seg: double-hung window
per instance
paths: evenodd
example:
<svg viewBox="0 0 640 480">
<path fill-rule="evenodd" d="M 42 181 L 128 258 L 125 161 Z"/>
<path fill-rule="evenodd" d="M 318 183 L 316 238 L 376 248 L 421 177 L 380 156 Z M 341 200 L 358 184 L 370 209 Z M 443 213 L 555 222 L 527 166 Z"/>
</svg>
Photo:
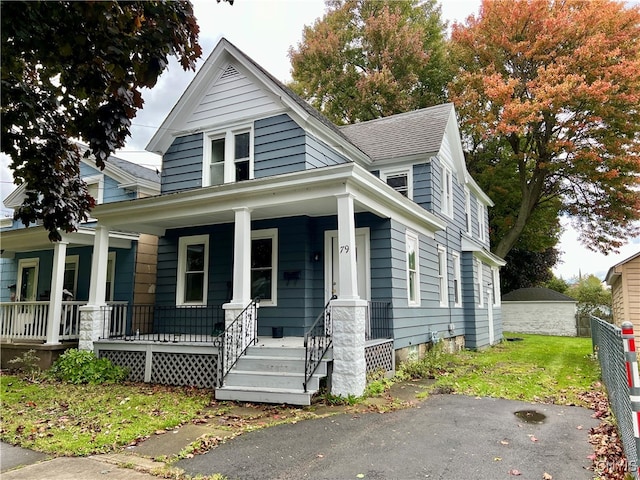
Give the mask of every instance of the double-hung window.
<svg viewBox="0 0 640 480">
<path fill-rule="evenodd" d="M 208 267 L 209 245 L 209 235 L 196 235 L 198 236 L 181 237 L 179 241 L 178 262 L 178 274 L 176 294 L 176 305 L 207 305 Z"/>
<path fill-rule="evenodd" d="M 393 188 L 404 196 L 411 199 L 413 198 L 412 177 L 412 171 L 410 167 L 398 170 L 380 171 L 380 178 Z"/>
<path fill-rule="evenodd" d="M 471 194 L 468 188 L 465 188 L 465 214 L 466 226 L 466 230 L 469 235 L 472 235 L 472 226 L 471 203 Z"/>
<path fill-rule="evenodd" d="M 406 234 L 406 256 L 407 276 L 408 304 L 411 306 L 420 306 L 420 285 L 419 262 L 419 241 L 417 235 L 408 231 Z"/>
<path fill-rule="evenodd" d="M 449 217 L 453 217 L 453 190 L 452 173 L 450 169 L 443 165 L 441 172 L 441 212 L 445 215 Z"/>
<path fill-rule="evenodd" d="M 483 276 L 484 274 L 483 269 L 483 265 L 482 260 L 476 259 L 476 268 L 477 272 L 476 277 L 476 283 L 477 287 L 476 287 L 478 294 L 478 306 L 482 308 L 484 304 L 483 293 Z"/>
<path fill-rule="evenodd" d="M 454 292 L 454 306 L 458 307 L 462 306 L 462 299 L 461 276 L 461 271 L 460 256 L 458 252 L 453 252 L 452 255 L 454 275 Z"/>
<path fill-rule="evenodd" d="M 487 234 L 486 217 L 487 211 L 486 206 L 479 202 L 478 203 L 478 217 L 479 233 L 479 237 L 480 241 L 485 242 L 487 239 Z"/>
<path fill-rule="evenodd" d="M 251 298 L 260 297 L 260 304 L 264 306 L 273 306 L 277 304 L 277 260 L 278 242 L 277 229 L 267 229 L 252 232 L 251 259 Z"/>
<path fill-rule="evenodd" d="M 438 268 L 439 290 L 439 294 L 440 306 L 444 307 L 448 307 L 448 288 L 447 265 L 447 253 L 444 247 L 438 246 Z"/>
<path fill-rule="evenodd" d="M 253 179 L 253 137 L 251 128 L 240 128 L 222 132 L 212 133 L 207 136 L 207 146 L 205 150 L 205 165 L 203 179 L 203 186 L 211 186 Z"/>
</svg>

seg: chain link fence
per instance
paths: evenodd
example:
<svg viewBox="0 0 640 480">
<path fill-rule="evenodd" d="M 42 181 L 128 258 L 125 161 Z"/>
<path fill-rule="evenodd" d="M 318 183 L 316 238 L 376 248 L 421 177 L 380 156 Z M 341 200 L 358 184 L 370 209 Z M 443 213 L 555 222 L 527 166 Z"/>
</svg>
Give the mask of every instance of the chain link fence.
<svg viewBox="0 0 640 480">
<path fill-rule="evenodd" d="M 597 356 L 601 369 L 602 380 L 606 388 L 611 410 L 615 416 L 619 432 L 628 464 L 628 470 L 635 475 L 638 470 L 638 455 L 633 426 L 633 414 L 627 377 L 627 370 L 622 332 L 620 328 L 597 317 L 591 315 L 591 332 L 594 352 Z"/>
</svg>

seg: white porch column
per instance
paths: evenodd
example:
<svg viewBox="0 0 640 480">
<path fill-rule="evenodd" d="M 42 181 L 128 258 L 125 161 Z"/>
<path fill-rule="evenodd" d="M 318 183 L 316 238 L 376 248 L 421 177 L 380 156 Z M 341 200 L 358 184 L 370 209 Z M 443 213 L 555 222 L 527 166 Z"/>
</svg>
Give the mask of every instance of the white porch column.
<svg viewBox="0 0 640 480">
<path fill-rule="evenodd" d="M 339 288 L 337 300 L 332 301 L 333 349 L 334 365 L 331 382 L 332 394 L 345 397 L 349 395 L 362 396 L 366 385 L 365 337 L 367 302 L 358 296 L 355 231 L 354 199 L 351 194 L 337 196 L 338 224 L 338 242 Z"/>
<path fill-rule="evenodd" d="M 67 242 L 59 241 L 54 244 L 54 252 L 53 259 L 51 283 L 49 307 L 47 323 L 47 335 L 46 344 L 59 344 L 59 334 L 61 322 L 62 308 L 62 292 L 63 288 Z"/>
<path fill-rule="evenodd" d="M 103 327 L 103 309 L 106 305 L 106 285 L 107 275 L 109 240 L 109 228 L 103 225 L 98 225 L 95 230 L 93 255 L 90 282 L 89 299 L 87 305 L 80 307 L 80 316 L 79 349 L 84 350 L 93 350 L 93 342 L 98 339 L 101 335 Z"/>
<path fill-rule="evenodd" d="M 339 280 L 338 284 L 339 290 L 337 293 L 338 297 L 343 300 L 352 299 L 359 299 L 357 281 L 356 252 L 355 229 L 355 222 L 353 197 L 350 193 L 337 196 L 338 224 L 338 248 Z"/>
<path fill-rule="evenodd" d="M 227 324 L 234 319 L 249 303 L 251 299 L 251 210 L 246 207 L 235 208 L 234 251 L 232 293 L 232 300 L 223 306 L 225 313 L 225 323 Z"/>
</svg>

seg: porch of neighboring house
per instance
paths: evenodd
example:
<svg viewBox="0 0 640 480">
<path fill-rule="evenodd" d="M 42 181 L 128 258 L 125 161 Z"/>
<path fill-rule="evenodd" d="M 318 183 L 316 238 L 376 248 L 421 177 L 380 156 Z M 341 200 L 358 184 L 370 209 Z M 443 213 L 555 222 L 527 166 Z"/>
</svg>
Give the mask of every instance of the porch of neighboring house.
<svg viewBox="0 0 640 480">
<path fill-rule="evenodd" d="M 55 306 L 49 301 L 19 301 L 17 302 L 0 302 L 0 339 L 1 369 L 7 369 L 13 366 L 9 361 L 31 350 L 36 351 L 36 356 L 40 359 L 38 363 L 41 369 L 46 369 L 67 349 L 77 347 L 80 328 L 80 307 L 86 303 L 81 301 L 60 301 L 60 314 L 55 313 Z"/>
<path fill-rule="evenodd" d="M 332 353 L 332 307 L 330 302 L 302 338 L 290 336 L 277 338 L 258 336 L 257 322 L 259 313 L 258 305 L 253 303 L 225 326 L 223 306 L 193 307 L 113 304 L 102 307 L 102 333 L 94 345 L 95 353 L 129 369 L 129 380 L 174 385 L 185 385 L 216 389 L 216 399 L 309 405 L 314 394 L 320 389 L 322 379 L 330 376 Z M 394 371 L 393 325 L 390 316 L 390 302 L 369 302 L 367 309 L 365 355 L 368 372 L 381 371 L 389 373 Z"/>
</svg>

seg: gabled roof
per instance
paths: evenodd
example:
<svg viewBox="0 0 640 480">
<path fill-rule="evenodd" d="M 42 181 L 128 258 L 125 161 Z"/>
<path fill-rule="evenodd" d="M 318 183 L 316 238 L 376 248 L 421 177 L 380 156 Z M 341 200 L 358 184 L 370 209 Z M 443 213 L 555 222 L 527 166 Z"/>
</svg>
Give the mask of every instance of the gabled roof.
<svg viewBox="0 0 640 480">
<path fill-rule="evenodd" d="M 104 173 L 118 182 L 120 187 L 125 188 L 138 188 L 142 191 L 150 195 L 154 195 L 160 193 L 160 179 L 155 171 L 120 158 L 110 155 L 105 163 Z M 4 199 L 3 204 L 8 208 L 16 208 L 21 205 L 26 191 L 28 187 L 26 183 L 22 183 Z M 90 166 L 96 168 L 91 157 L 88 159 L 82 158 L 81 161 Z M 88 146 L 78 143 L 81 152 L 85 152 Z"/>
<path fill-rule="evenodd" d="M 611 286 L 615 279 L 621 276 L 621 272 L 617 271 L 618 267 L 630 262 L 639 257 L 640 257 L 640 251 L 611 267 L 606 274 L 605 281 Z"/>
<path fill-rule="evenodd" d="M 345 135 L 374 161 L 379 160 L 420 155 L 435 155 L 440 151 L 445 131 L 454 107 L 451 103 L 444 104 L 373 120 L 344 126 L 340 128 Z"/>
<path fill-rule="evenodd" d="M 556 291 L 547 288 L 537 287 L 530 288 L 523 288 L 512 291 L 502 296 L 502 301 L 524 301 L 569 302 L 578 302 L 575 299 Z"/>
<path fill-rule="evenodd" d="M 156 153 L 164 154 L 171 144 L 175 136 L 184 135 L 195 132 L 188 130 L 182 130 L 186 125 L 185 119 L 195 108 L 199 99 L 205 96 L 211 82 L 220 75 L 225 66 L 232 60 L 242 66 L 272 97 L 280 105 L 282 110 L 293 114 L 305 128 L 309 129 L 329 144 L 347 151 L 356 159 L 368 164 L 371 160 L 356 146 L 334 125 L 325 117 L 290 89 L 284 85 L 257 63 L 225 38 L 221 38 L 212 52 L 199 70 L 147 145 L 145 150 Z"/>
</svg>

